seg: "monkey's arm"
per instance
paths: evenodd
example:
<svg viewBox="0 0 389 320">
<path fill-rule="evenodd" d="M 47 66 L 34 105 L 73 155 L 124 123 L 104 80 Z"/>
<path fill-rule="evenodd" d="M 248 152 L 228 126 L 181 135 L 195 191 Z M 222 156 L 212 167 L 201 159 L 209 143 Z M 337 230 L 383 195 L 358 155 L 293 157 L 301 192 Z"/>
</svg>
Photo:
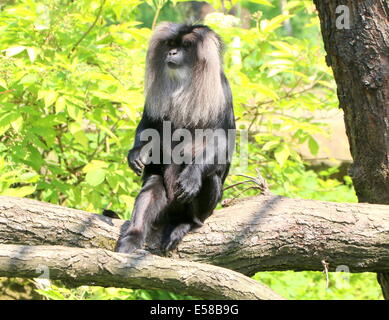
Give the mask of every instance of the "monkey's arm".
<svg viewBox="0 0 389 320">
<path fill-rule="evenodd" d="M 227 135 L 218 135 L 217 144 L 211 143 L 207 143 L 203 149 L 196 155 L 191 163 L 186 165 L 180 174 L 177 183 L 177 188 L 175 193 L 176 199 L 182 202 L 186 202 L 195 197 L 201 188 L 203 178 L 215 175 L 221 178 L 229 166 L 230 161 L 229 157 L 232 150 L 229 150 L 228 140 Z M 212 137 L 211 140 L 215 138 Z"/>
<path fill-rule="evenodd" d="M 151 128 L 151 123 L 147 116 L 144 112 L 142 118 L 137 127 L 136 132 L 134 144 L 132 149 L 130 149 L 127 157 L 128 163 L 130 167 L 137 175 L 141 175 L 145 165 L 147 154 L 141 151 L 143 147 L 148 141 L 141 141 L 141 135 L 144 130 Z"/>
</svg>

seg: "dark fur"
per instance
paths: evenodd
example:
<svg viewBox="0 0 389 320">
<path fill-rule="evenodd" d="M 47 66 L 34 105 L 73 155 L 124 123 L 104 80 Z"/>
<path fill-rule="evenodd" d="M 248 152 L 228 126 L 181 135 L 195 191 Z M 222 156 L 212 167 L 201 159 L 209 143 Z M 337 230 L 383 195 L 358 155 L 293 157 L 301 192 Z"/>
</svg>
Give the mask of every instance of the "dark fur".
<svg viewBox="0 0 389 320">
<path fill-rule="evenodd" d="M 208 27 L 201 25 L 187 25 L 166 23 L 158 27 L 151 40 L 148 53 L 146 77 L 146 103 L 142 118 L 137 128 L 134 146 L 129 152 L 128 161 L 131 168 L 139 175 L 143 170 L 143 186 L 136 199 L 131 221 L 128 228 L 121 236 L 116 249 L 120 252 L 131 252 L 138 248 L 142 248 L 147 235 L 150 231 L 153 224 L 160 224 L 163 228 L 162 250 L 172 250 L 190 230 L 200 226 L 212 213 L 222 195 L 222 187 L 230 167 L 230 158 L 225 164 L 217 162 L 217 152 L 227 152 L 228 145 L 227 141 L 218 141 L 218 148 L 206 154 L 207 159 L 216 159 L 215 163 L 192 164 L 145 164 L 141 149 L 146 144 L 139 139 L 143 130 L 150 128 L 158 130 L 162 138 L 162 120 L 172 121 L 172 133 L 176 129 L 185 128 L 194 132 L 195 128 L 228 130 L 235 129 L 231 90 L 222 68 L 222 43 L 219 37 Z M 187 50 L 183 62 L 190 70 L 188 79 L 184 83 L 177 83 L 166 74 L 166 58 L 171 47 L 167 45 L 167 41 L 180 48 L 183 38 L 191 40 L 191 49 Z M 182 96 L 191 98 L 184 101 L 176 101 L 170 97 L 180 84 L 183 90 Z M 192 147 L 192 157 L 205 153 L 204 145 Z M 167 105 L 151 105 L 159 103 L 163 100 Z M 187 110 L 180 113 L 180 107 Z M 210 88 L 210 76 L 213 83 Z M 173 147 L 178 142 L 172 142 Z M 186 108 L 191 108 L 190 113 Z"/>
</svg>

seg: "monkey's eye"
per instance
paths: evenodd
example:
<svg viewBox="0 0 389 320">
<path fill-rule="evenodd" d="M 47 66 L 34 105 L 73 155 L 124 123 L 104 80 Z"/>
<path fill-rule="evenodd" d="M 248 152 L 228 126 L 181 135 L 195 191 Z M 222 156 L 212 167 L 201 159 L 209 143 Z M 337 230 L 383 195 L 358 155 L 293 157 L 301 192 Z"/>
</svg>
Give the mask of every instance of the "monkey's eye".
<svg viewBox="0 0 389 320">
<path fill-rule="evenodd" d="M 166 45 L 170 47 L 174 47 L 175 46 L 175 42 L 174 41 L 170 39 L 171 40 L 167 40 L 166 42 Z"/>
<path fill-rule="evenodd" d="M 182 47 L 185 49 L 189 49 L 192 45 L 192 43 L 188 41 L 184 41 L 182 44 Z"/>
</svg>

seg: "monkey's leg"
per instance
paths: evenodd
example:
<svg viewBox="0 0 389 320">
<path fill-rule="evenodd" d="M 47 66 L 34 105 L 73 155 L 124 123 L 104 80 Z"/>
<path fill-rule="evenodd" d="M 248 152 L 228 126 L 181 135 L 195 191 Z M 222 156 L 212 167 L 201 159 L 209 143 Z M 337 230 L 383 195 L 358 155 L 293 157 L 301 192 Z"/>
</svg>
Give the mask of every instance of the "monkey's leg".
<svg viewBox="0 0 389 320">
<path fill-rule="evenodd" d="M 203 222 L 210 216 L 220 200 L 222 196 L 222 181 L 219 175 L 215 174 L 206 178 L 203 183 L 202 188 L 196 198 L 198 205 L 197 209 L 194 213 L 193 211 L 194 219 Z"/>
<path fill-rule="evenodd" d="M 165 252 L 174 249 L 188 232 L 193 229 L 201 227 L 205 219 L 211 215 L 221 197 L 222 191 L 222 184 L 221 179 L 217 174 L 207 177 L 204 181 L 201 189 L 197 197 L 189 204 L 187 208 L 189 212 L 188 217 L 189 222 L 173 224 L 171 223 L 165 227 L 164 236 L 163 234 L 161 249 Z"/>
<path fill-rule="evenodd" d="M 162 176 L 153 174 L 145 178 L 143 186 L 139 194 L 136 199 L 130 225 L 128 228 L 120 238 L 116 249 L 118 252 L 129 253 L 139 248 L 143 247 L 146 237 L 150 230 L 152 224 L 158 219 L 159 215 L 163 212 L 167 205 L 166 191 L 163 182 Z"/>
</svg>

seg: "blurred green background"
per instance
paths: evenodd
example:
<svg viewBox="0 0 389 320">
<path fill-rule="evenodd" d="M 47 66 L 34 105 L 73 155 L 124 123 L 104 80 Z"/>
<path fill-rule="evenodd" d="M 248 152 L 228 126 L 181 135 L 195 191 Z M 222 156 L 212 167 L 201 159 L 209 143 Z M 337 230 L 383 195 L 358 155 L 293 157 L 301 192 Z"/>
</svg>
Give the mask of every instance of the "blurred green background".
<svg viewBox="0 0 389 320">
<path fill-rule="evenodd" d="M 129 218 L 141 181 L 127 166 L 126 155 L 133 142 L 134 132 L 143 108 L 143 78 L 147 45 L 153 27 L 160 21 L 199 22 L 207 24 L 220 34 L 226 44 L 224 67 L 233 90 L 235 113 L 239 128 L 249 132 L 248 167 L 235 158 L 226 186 L 245 180 L 240 174 L 265 177 L 273 193 L 291 197 L 346 202 L 357 201 L 347 170 L 350 159 L 332 73 L 326 65 L 318 18 L 312 1 L 298 0 L 213 1 L 208 2 L 160 0 L 0 0 L 0 195 L 27 197 L 93 212 L 108 208 L 119 212 L 123 218 Z M 288 299 L 383 299 L 374 274 L 330 273 L 330 283 L 327 289 L 325 275 L 319 272 L 262 272 L 253 276 Z M 10 293 L 15 286 L 29 293 L 24 298 L 77 299 L 175 299 L 190 298 L 162 291 L 90 287 L 68 289 L 57 281 L 49 285 L 31 281 L 2 279 L 0 283 L 0 298 L 19 297 Z M 242 197 L 257 194 L 256 184 L 248 182 L 226 190 L 224 198 Z"/>
</svg>

